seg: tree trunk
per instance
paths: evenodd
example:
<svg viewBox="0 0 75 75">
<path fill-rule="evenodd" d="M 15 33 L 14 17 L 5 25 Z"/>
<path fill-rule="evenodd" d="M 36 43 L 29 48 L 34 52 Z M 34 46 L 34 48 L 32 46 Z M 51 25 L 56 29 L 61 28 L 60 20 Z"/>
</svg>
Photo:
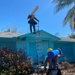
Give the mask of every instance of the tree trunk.
<svg viewBox="0 0 75 75">
<path fill-rule="evenodd" d="M 75 29 L 75 0 L 74 1 L 74 31 Z"/>
</svg>

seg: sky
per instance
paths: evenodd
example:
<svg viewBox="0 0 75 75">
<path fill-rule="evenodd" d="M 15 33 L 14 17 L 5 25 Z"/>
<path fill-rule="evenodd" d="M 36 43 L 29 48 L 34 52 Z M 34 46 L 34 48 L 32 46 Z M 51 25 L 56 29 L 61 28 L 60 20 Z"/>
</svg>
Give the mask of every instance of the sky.
<svg viewBox="0 0 75 75">
<path fill-rule="evenodd" d="M 69 24 L 67 24 L 64 28 L 62 24 L 62 23 L 65 16 L 66 16 L 67 12 L 68 11 L 70 7 L 67 7 L 59 12 L 55 14 L 54 12 L 55 8 L 55 4 L 52 3 L 52 0 L 0 0 L 0 32 L 3 32 L 7 30 L 8 28 L 13 29 L 15 27 L 17 28 L 17 32 L 22 33 L 26 33 L 30 32 L 29 28 L 28 19 L 27 21 L 27 16 L 31 13 L 33 9 L 37 6 L 39 7 L 37 11 L 34 13 L 35 17 L 39 20 L 39 30 L 43 30 L 51 34 L 55 35 L 55 33 L 58 33 L 58 36 L 65 37 L 67 37 L 69 33 L 70 35 L 72 32 L 69 26 Z"/>
</svg>

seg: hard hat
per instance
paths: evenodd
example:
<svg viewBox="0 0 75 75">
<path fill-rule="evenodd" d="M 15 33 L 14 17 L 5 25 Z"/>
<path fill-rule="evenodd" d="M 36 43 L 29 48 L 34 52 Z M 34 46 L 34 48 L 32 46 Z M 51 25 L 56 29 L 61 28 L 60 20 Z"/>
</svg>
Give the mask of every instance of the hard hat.
<svg viewBox="0 0 75 75">
<path fill-rule="evenodd" d="M 48 52 L 52 51 L 52 48 L 48 48 L 47 52 Z"/>
</svg>

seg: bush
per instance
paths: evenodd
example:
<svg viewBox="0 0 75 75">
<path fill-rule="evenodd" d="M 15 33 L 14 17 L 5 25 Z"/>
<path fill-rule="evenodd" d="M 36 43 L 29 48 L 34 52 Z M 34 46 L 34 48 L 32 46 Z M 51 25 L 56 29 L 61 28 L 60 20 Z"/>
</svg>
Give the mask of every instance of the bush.
<svg viewBox="0 0 75 75">
<path fill-rule="evenodd" d="M 29 75 L 32 71 L 32 63 L 29 58 L 29 60 L 28 61 L 28 57 L 27 57 L 25 52 L 21 49 L 16 52 L 13 50 L 12 50 L 8 47 L 3 47 L 0 51 L 0 71 L 1 75 Z"/>
</svg>

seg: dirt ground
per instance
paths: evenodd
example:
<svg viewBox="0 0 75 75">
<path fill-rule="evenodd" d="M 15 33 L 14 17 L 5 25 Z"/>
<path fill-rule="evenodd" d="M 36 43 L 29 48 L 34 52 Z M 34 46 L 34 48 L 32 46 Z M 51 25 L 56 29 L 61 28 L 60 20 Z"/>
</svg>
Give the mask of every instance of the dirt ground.
<svg viewBox="0 0 75 75">
<path fill-rule="evenodd" d="M 73 72 L 69 70 L 62 70 L 62 75 L 75 75 L 75 69 Z M 46 75 L 46 73 L 40 74 L 34 73 L 31 75 Z"/>
<path fill-rule="evenodd" d="M 60 70 L 61 68 L 62 75 L 75 75 L 75 63 L 69 63 L 65 61 L 66 62 L 61 62 L 63 63 L 59 64 Z M 40 74 L 34 73 L 31 75 L 46 75 L 46 73 Z"/>
<path fill-rule="evenodd" d="M 70 69 L 72 70 L 68 69 L 70 70 L 60 70 L 62 71 L 62 75 L 75 75 L 75 69 Z M 34 73 L 32 74 L 30 75 L 46 75 L 46 73 L 41 74 Z"/>
<path fill-rule="evenodd" d="M 74 69 L 64 70 L 62 70 L 62 75 L 75 75 L 75 67 Z"/>
<path fill-rule="evenodd" d="M 62 75 L 75 75 L 75 63 L 69 63 L 65 61 L 66 62 L 63 62 L 59 65 L 62 70 L 61 69 Z"/>
</svg>

